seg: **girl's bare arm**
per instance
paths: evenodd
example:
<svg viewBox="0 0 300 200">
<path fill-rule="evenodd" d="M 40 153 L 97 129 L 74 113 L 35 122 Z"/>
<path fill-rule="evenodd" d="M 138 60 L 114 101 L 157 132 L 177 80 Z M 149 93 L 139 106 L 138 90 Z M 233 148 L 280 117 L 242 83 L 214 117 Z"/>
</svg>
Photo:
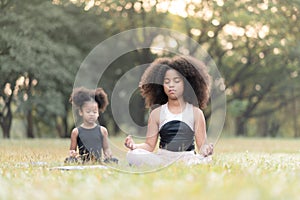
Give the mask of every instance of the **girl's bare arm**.
<svg viewBox="0 0 300 200">
<path fill-rule="evenodd" d="M 70 152 L 70 156 L 75 156 L 77 155 L 76 151 L 77 147 L 77 141 L 78 133 L 78 129 L 76 128 L 74 128 L 71 133 L 71 137 Z"/>
<path fill-rule="evenodd" d="M 112 153 L 110 147 L 109 149 L 108 136 L 108 132 L 106 128 L 102 126 L 101 125 L 101 130 L 103 137 L 103 148 L 104 158 L 110 158 L 112 157 Z"/>
<path fill-rule="evenodd" d="M 199 153 L 205 156 L 211 155 L 213 152 L 213 145 L 211 144 L 208 145 L 207 143 L 206 124 L 204 115 L 201 109 L 194 107 L 194 111 L 195 127 L 195 135 L 196 145 Z"/>
<path fill-rule="evenodd" d="M 132 150 L 135 149 L 143 149 L 148 151 L 153 152 L 156 146 L 158 138 L 158 128 L 160 109 L 156 109 L 151 112 L 148 120 L 148 124 L 146 138 L 145 142 L 140 144 L 135 144 L 131 136 L 128 136 L 125 140 L 125 146 L 130 149 Z"/>
</svg>

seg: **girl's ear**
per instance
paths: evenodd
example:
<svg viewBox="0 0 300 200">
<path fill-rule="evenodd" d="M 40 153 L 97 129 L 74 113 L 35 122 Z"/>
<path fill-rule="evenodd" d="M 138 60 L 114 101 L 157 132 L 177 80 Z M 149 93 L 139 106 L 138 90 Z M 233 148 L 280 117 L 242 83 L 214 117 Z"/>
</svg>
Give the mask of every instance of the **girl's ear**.
<svg viewBox="0 0 300 200">
<path fill-rule="evenodd" d="M 83 114 L 81 108 L 78 110 L 79 115 L 82 116 Z"/>
</svg>

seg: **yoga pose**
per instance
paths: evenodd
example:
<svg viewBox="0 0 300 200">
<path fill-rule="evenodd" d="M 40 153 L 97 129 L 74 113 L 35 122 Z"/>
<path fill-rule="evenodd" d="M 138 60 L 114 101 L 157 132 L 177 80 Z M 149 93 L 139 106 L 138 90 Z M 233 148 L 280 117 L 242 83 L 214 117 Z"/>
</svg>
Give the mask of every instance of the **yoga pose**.
<svg viewBox="0 0 300 200">
<path fill-rule="evenodd" d="M 112 161 L 115 162 L 119 161 L 115 158 L 112 158 L 112 153 L 109 147 L 108 140 L 108 133 L 107 129 L 103 126 L 96 124 L 100 113 L 104 112 L 108 104 L 108 100 L 106 94 L 102 88 L 98 88 L 95 90 L 91 90 L 81 87 L 75 89 L 71 95 L 70 102 L 75 106 L 79 113 L 82 118 L 82 124 L 72 130 L 71 137 L 70 153 L 70 157 L 66 159 L 66 162 L 75 160 L 79 157 L 84 163 L 89 161 L 94 162 L 102 162 L 102 150 L 104 155 L 104 161 L 108 162 Z M 77 152 L 77 146 L 79 151 L 79 155 Z"/>
<path fill-rule="evenodd" d="M 206 162 L 212 158 L 210 156 L 213 152 L 213 144 L 207 144 L 206 125 L 204 115 L 201 109 L 205 108 L 209 98 L 210 86 L 210 77 L 203 63 L 191 57 L 177 56 L 173 58 L 161 58 L 157 59 L 147 68 L 142 77 L 140 83 L 141 94 L 145 98 L 146 106 L 152 110 L 149 116 L 146 138 L 145 142 L 137 145 L 130 134 L 125 140 L 125 146 L 131 150 L 127 154 L 127 159 L 130 165 L 140 166 L 141 165 L 150 165 L 154 166 L 167 164 L 177 160 L 189 165 Z M 154 151 L 157 145 L 158 139 L 160 139 L 157 152 Z"/>
</svg>

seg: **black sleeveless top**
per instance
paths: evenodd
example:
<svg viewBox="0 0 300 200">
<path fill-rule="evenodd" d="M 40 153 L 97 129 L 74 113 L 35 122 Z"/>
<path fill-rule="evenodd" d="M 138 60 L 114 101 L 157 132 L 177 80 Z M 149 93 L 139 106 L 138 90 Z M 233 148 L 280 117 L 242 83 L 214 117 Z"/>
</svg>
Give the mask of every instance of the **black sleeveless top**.
<svg viewBox="0 0 300 200">
<path fill-rule="evenodd" d="M 194 122 L 193 105 L 186 103 L 186 107 L 182 113 L 176 114 L 171 113 L 168 108 L 168 104 L 161 105 L 159 131 L 160 139 L 159 148 L 165 149 L 167 150 L 176 152 L 181 151 L 191 151 L 195 149 L 194 142 Z"/>
<path fill-rule="evenodd" d="M 98 124 L 97 126 L 91 129 L 87 129 L 80 126 L 78 129 L 77 146 L 78 144 L 79 153 L 84 161 L 88 161 L 92 159 L 98 161 L 102 160 L 101 159 L 103 142 L 103 137 L 100 126 Z"/>
</svg>

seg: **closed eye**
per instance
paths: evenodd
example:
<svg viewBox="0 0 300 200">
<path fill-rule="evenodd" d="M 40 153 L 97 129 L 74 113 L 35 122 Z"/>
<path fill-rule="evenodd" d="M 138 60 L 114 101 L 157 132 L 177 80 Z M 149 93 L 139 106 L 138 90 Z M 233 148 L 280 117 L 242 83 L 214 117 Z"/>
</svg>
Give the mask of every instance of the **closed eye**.
<svg viewBox="0 0 300 200">
<path fill-rule="evenodd" d="M 181 82 L 181 78 L 177 77 L 179 78 L 175 78 L 174 81 L 176 83 L 177 83 Z"/>
</svg>

